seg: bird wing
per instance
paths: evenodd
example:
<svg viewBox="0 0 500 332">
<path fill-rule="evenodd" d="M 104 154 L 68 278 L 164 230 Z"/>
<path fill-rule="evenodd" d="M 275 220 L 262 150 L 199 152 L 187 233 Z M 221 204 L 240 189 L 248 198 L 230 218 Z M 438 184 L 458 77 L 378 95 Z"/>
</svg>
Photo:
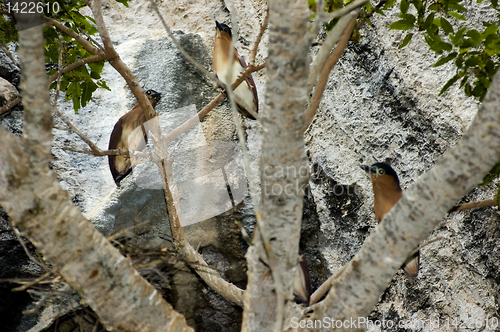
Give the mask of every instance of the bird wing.
<svg viewBox="0 0 500 332">
<path fill-rule="evenodd" d="M 403 265 L 403 269 L 407 277 L 412 284 L 415 280 L 419 272 L 420 254 L 418 250 L 416 253 L 409 257 L 405 263 Z"/>
<path fill-rule="evenodd" d="M 130 173 L 130 170 L 124 174 L 120 174 L 122 173 L 117 170 L 117 158 L 119 158 L 118 163 L 121 164 L 125 160 L 124 156 L 108 155 L 108 161 L 110 170 L 117 186 L 120 187 L 120 182 L 124 177 Z M 110 150 L 119 148 L 118 145 L 121 145 L 122 132 L 123 118 L 120 118 L 115 125 L 110 137 L 108 148 Z"/>
<path fill-rule="evenodd" d="M 248 84 L 251 88 L 253 93 L 255 105 L 255 112 L 258 112 L 258 99 L 256 86 L 251 73 L 246 78 L 247 85 Z M 235 54 L 237 57 L 239 62 L 243 69 L 247 68 L 248 66 L 246 62 L 242 56 L 241 57 L 235 48 Z"/>
</svg>

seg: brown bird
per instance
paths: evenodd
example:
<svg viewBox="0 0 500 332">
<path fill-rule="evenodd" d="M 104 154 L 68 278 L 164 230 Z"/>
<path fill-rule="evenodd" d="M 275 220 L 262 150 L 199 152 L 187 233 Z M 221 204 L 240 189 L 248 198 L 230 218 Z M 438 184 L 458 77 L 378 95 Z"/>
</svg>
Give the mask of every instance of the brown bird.
<svg viewBox="0 0 500 332">
<path fill-rule="evenodd" d="M 233 47 L 231 30 L 227 25 L 216 21 L 216 29 L 214 47 L 214 52 L 212 65 L 213 69 L 217 76 L 226 86 L 230 86 L 247 66 L 246 62 L 239 54 L 234 45 Z M 237 103 L 238 109 L 240 113 L 249 118 L 255 121 L 255 117 L 251 115 L 248 109 L 258 112 L 258 101 L 257 90 L 251 73 L 233 92 L 244 104 Z M 231 49 L 234 49 L 233 59 L 229 59 Z"/>
<path fill-rule="evenodd" d="M 397 174 L 388 164 L 382 163 L 376 163 L 371 166 L 361 165 L 361 168 L 369 174 L 371 179 L 374 193 L 374 204 L 375 216 L 379 224 L 384 217 L 399 200 L 402 196 L 402 191 Z M 418 275 L 420 255 L 419 250 L 416 250 L 405 262 L 402 267 L 406 275 L 410 282 L 413 282 Z"/>
<path fill-rule="evenodd" d="M 123 149 L 127 150 L 140 151 L 144 149 L 147 141 L 147 137 L 145 129 L 143 125 L 147 120 L 146 117 L 139 104 L 137 104 L 133 109 L 121 117 L 115 125 L 110 137 L 108 149 Z M 115 182 L 118 187 L 120 187 L 120 181 L 124 179 L 132 170 L 130 159 L 129 157 L 120 155 L 109 155 L 108 157 L 109 167 Z M 154 108 L 161 97 L 161 94 L 153 90 L 147 90 L 146 94 L 153 108 Z M 134 131 L 135 129 L 141 127 L 142 131 Z"/>
</svg>

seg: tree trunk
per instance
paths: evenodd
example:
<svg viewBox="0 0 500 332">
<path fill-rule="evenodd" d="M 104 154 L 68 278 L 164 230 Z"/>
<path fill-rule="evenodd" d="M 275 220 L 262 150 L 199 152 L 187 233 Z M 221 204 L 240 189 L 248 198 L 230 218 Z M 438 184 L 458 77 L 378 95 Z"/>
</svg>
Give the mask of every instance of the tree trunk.
<svg viewBox="0 0 500 332">
<path fill-rule="evenodd" d="M 245 295 L 245 308 L 243 322 L 243 331 L 270 331 L 274 328 L 281 331 L 285 300 L 293 300 L 292 291 L 292 283 L 298 260 L 298 247 L 302 214 L 304 190 L 309 178 L 309 172 L 303 137 L 304 113 L 308 99 L 307 90 L 307 80 L 309 72 L 310 58 L 308 54 L 311 42 L 307 36 L 307 27 L 309 20 L 309 10 L 305 1 L 278 1 L 269 2 L 269 31 L 268 58 L 266 62 L 266 105 L 263 114 L 263 129 L 261 164 L 261 203 L 257 210 L 257 218 L 259 222 L 259 232 L 263 233 L 263 238 L 269 240 L 270 248 L 265 251 L 259 235 L 254 235 L 255 246 L 251 247 L 247 255 L 249 274 L 249 281 Z"/>
</svg>

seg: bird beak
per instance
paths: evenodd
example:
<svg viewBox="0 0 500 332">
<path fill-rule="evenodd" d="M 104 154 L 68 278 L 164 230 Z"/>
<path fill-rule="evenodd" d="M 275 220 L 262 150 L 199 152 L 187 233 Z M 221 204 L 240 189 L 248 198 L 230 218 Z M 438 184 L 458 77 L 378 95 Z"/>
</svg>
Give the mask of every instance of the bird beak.
<svg viewBox="0 0 500 332">
<path fill-rule="evenodd" d="M 360 168 L 364 170 L 366 172 L 370 174 L 371 174 L 371 167 L 366 165 L 360 165 Z"/>
<path fill-rule="evenodd" d="M 222 30 L 222 28 L 219 22 L 217 20 L 216 23 L 216 29 L 218 30 Z"/>
</svg>

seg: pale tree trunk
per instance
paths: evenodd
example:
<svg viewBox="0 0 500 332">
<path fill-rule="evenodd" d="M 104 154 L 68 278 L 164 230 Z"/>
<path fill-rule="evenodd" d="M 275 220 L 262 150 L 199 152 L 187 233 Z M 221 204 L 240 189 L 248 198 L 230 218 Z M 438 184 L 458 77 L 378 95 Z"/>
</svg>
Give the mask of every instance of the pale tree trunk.
<svg viewBox="0 0 500 332">
<path fill-rule="evenodd" d="M 95 311 L 106 328 L 121 331 L 192 331 L 186 324 L 184 317 L 175 311 L 171 307 L 156 290 L 133 269 L 130 259 L 124 257 L 82 215 L 79 209 L 72 204 L 67 193 L 60 187 L 55 174 L 49 169 L 50 151 L 52 136 L 52 118 L 47 87 L 48 81 L 45 71 L 42 24 L 26 30 L 27 24 L 32 23 L 34 14 L 16 15 L 19 29 L 19 54 L 22 66 L 22 82 L 24 113 L 24 129 L 22 138 L 15 137 L 0 126 L 0 203 L 6 210 L 13 225 L 19 228 L 22 232 L 80 295 L 85 303 Z"/>
<path fill-rule="evenodd" d="M 355 323 L 359 317 L 367 317 L 408 255 L 417 247 L 419 242 L 428 237 L 432 231 L 443 219 L 450 208 L 480 182 L 487 173 L 500 159 L 500 74 L 496 74 L 486 97 L 469 129 L 456 146 L 447 151 L 437 162 L 433 168 L 422 176 L 410 189 L 405 191 L 403 196 L 397 204 L 377 227 L 373 234 L 368 237 L 360 250 L 348 265 L 343 273 L 333 284 L 332 288 L 324 302 L 315 307 L 313 319 L 321 319 L 325 317 L 332 317 L 350 324 L 352 319 Z M 365 326 L 355 326 L 363 331 Z M 345 327 L 339 330 L 351 330 Z"/>
<path fill-rule="evenodd" d="M 268 56 L 266 63 L 266 106 L 262 114 L 264 130 L 262 140 L 261 173 L 262 199 L 256 214 L 259 224 L 259 230 L 269 241 L 270 248 L 265 252 L 260 234 L 253 235 L 255 245 L 250 248 L 247 255 L 249 280 L 245 296 L 245 304 L 243 320 L 243 331 L 262 331 L 281 330 L 283 319 L 285 301 L 292 301 L 292 281 L 297 265 L 304 190 L 309 178 L 308 166 L 303 138 L 304 112 L 308 101 L 307 84 L 310 61 L 309 52 L 311 41 L 307 34 L 307 28 L 310 16 L 306 1 L 270 1 L 269 6 L 269 33 Z"/>
</svg>

